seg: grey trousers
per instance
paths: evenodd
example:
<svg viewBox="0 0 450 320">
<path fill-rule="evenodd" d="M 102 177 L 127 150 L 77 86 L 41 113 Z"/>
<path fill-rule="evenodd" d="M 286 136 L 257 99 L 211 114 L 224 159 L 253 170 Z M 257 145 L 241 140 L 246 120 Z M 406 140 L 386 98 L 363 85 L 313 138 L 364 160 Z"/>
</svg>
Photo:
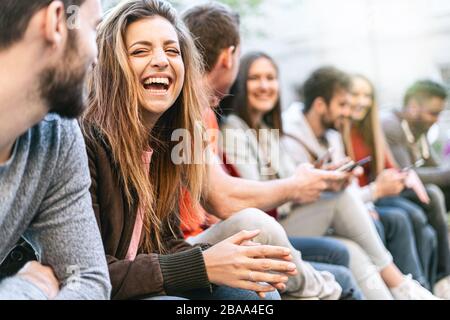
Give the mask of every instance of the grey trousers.
<svg viewBox="0 0 450 320">
<path fill-rule="evenodd" d="M 285 217 L 280 220 L 288 235 L 294 237 L 300 236 L 304 237 L 323 236 L 331 230 L 333 235 L 345 243 L 350 253 L 350 267 L 360 287 L 367 299 L 388 300 L 393 298 L 390 292 L 379 275 L 379 271 L 391 264 L 393 260 L 391 255 L 384 246 L 369 215 L 366 207 L 360 197 L 359 191 L 353 187 L 349 187 L 345 191 L 338 193 L 324 193 L 320 200 L 310 205 L 294 206 L 292 211 Z"/>
</svg>

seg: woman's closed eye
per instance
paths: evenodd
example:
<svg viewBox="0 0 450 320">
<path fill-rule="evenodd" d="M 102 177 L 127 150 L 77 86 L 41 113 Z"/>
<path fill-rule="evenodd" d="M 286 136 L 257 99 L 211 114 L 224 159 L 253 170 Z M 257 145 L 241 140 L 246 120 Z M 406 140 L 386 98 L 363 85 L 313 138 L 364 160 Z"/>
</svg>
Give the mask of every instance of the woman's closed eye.
<svg viewBox="0 0 450 320">
<path fill-rule="evenodd" d="M 165 50 L 167 51 L 166 52 L 169 54 L 178 56 L 179 54 L 180 56 L 180 50 L 175 48 L 169 48 Z"/>
<path fill-rule="evenodd" d="M 135 56 L 142 55 L 148 53 L 148 50 L 144 49 L 137 49 L 131 52 L 132 57 L 133 56 Z"/>
</svg>

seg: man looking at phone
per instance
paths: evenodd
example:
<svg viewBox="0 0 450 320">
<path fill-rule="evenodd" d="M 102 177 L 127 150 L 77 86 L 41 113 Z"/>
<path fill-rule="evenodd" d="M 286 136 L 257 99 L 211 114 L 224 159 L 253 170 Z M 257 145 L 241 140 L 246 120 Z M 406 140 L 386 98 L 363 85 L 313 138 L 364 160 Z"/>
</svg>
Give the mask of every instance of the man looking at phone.
<svg viewBox="0 0 450 320">
<path fill-rule="evenodd" d="M 420 160 L 425 162 L 423 166 L 414 169 L 418 174 L 424 183 L 430 183 L 439 186 L 445 194 L 446 202 L 446 208 L 450 209 L 450 166 L 440 161 L 428 140 L 427 135 L 430 129 L 438 120 L 439 116 L 445 108 L 446 101 L 448 94 L 446 88 L 440 84 L 429 80 L 424 80 L 415 82 L 405 93 L 403 110 L 400 112 L 392 112 L 384 114 L 381 119 L 383 128 L 387 141 L 396 160 L 401 167 L 407 167 Z"/>
</svg>

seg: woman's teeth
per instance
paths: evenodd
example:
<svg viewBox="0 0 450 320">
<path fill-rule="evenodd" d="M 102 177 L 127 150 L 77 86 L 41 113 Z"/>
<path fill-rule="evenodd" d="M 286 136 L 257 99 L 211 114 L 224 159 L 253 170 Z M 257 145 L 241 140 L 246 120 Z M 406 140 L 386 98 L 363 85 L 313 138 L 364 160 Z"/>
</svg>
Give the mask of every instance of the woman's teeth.
<svg viewBox="0 0 450 320">
<path fill-rule="evenodd" d="M 144 88 L 153 94 L 163 94 L 167 93 L 168 90 L 170 85 L 170 82 L 168 78 L 149 78 L 144 81 Z"/>
<path fill-rule="evenodd" d="M 157 84 L 169 85 L 169 79 L 167 78 L 149 78 L 145 80 L 144 84 L 149 85 L 154 83 Z"/>
</svg>

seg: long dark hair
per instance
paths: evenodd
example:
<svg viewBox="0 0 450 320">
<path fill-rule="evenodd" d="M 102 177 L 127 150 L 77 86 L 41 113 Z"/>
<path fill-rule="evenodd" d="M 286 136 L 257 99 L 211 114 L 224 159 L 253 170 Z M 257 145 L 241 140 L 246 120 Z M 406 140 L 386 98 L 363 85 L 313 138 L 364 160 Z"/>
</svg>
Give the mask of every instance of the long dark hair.
<svg viewBox="0 0 450 320">
<path fill-rule="evenodd" d="M 250 116 L 248 99 L 247 84 L 250 69 L 253 63 L 260 58 L 264 58 L 270 61 L 276 70 L 279 77 L 279 69 L 273 58 L 262 52 L 250 52 L 243 56 L 241 59 L 240 67 L 237 78 L 230 90 L 230 95 L 223 100 L 221 104 L 221 110 L 222 114 L 227 115 L 231 113 L 235 114 L 245 121 L 250 128 L 255 129 L 251 121 Z M 280 130 L 280 136 L 283 132 L 282 127 L 280 93 L 274 107 L 270 112 L 266 113 L 263 117 L 264 122 L 272 129 L 276 129 Z"/>
</svg>

